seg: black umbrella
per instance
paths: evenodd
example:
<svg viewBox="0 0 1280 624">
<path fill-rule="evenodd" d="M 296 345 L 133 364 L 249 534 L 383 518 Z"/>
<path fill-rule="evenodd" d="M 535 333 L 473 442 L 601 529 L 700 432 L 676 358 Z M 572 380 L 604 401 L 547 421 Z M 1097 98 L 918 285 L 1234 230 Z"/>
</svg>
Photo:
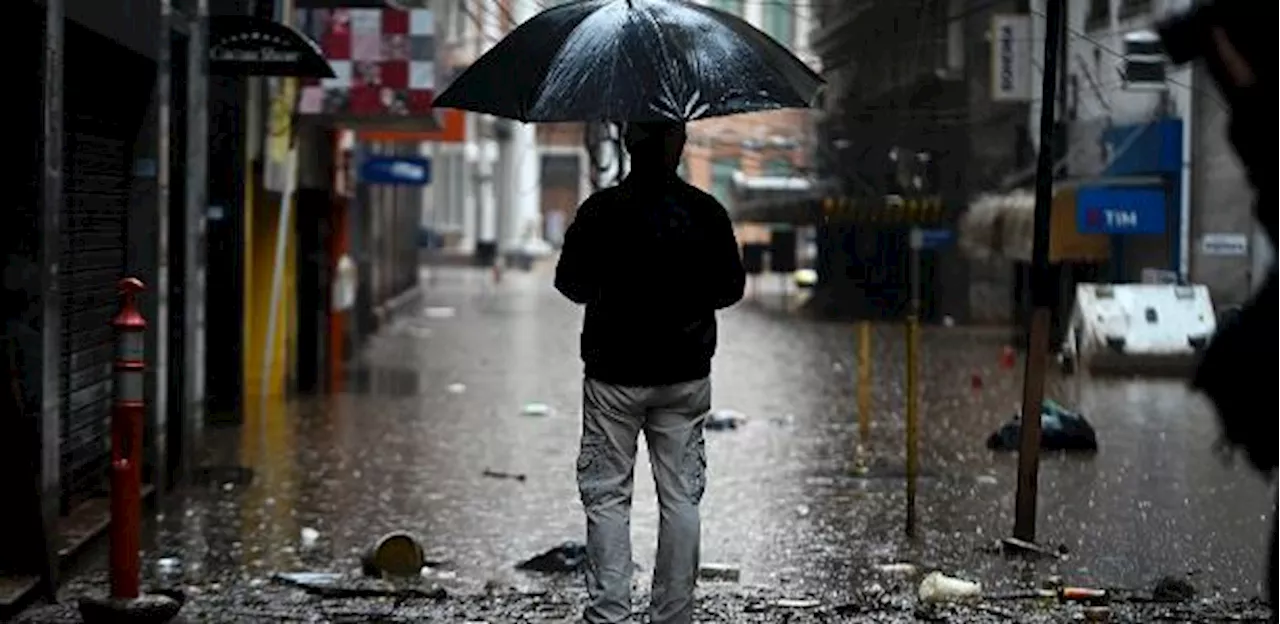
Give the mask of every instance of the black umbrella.
<svg viewBox="0 0 1280 624">
<path fill-rule="evenodd" d="M 523 23 L 463 72 L 435 101 L 437 107 L 464 109 L 528 122 L 595 121 L 680 121 L 758 111 L 811 106 L 823 80 L 788 50 L 746 22 L 727 13 L 684 0 L 581 0 L 552 7 Z"/>
</svg>

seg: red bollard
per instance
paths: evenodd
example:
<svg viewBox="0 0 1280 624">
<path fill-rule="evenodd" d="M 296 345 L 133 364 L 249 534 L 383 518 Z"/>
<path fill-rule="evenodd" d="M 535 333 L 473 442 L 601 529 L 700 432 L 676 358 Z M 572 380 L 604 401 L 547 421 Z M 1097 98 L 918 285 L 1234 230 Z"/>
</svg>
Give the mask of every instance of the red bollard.
<svg viewBox="0 0 1280 624">
<path fill-rule="evenodd" d="M 117 337 L 117 351 L 115 363 L 115 399 L 111 422 L 112 453 L 110 468 L 111 507 L 110 540 L 110 589 L 112 598 L 130 600 L 140 596 L 140 576 L 142 431 L 144 419 L 144 358 L 146 321 L 137 309 L 135 296 L 146 288 L 137 278 L 120 279 L 121 309 L 112 321 Z"/>
<path fill-rule="evenodd" d="M 137 308 L 136 296 L 146 288 L 137 278 L 125 278 L 118 283 L 121 299 L 120 311 L 111 322 L 116 332 L 117 350 L 115 364 L 115 397 L 111 422 L 112 443 L 110 473 L 109 583 L 110 597 L 86 596 L 80 600 L 79 610 L 85 624 L 115 624 L 123 621 L 132 624 L 160 624 L 174 620 L 186 599 L 181 593 L 165 592 L 146 594 L 141 593 L 141 479 L 143 428 L 145 407 L 144 383 L 145 361 L 144 357 L 146 321 Z"/>
<path fill-rule="evenodd" d="M 1000 367 L 1007 370 L 1015 367 L 1017 360 L 1017 354 L 1014 348 L 1010 346 L 1005 346 L 1002 350 L 1000 361 Z"/>
<path fill-rule="evenodd" d="M 975 391 L 979 391 L 983 388 L 984 382 L 981 373 L 975 372 L 971 374 L 970 383 L 971 390 Z"/>
</svg>

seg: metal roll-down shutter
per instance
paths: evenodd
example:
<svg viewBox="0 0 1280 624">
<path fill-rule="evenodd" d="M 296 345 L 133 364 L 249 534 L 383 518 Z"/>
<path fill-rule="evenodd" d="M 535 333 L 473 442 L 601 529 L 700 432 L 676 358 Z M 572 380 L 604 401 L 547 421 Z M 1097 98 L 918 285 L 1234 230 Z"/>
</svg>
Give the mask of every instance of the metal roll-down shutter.
<svg viewBox="0 0 1280 624">
<path fill-rule="evenodd" d="M 61 372 L 61 478 L 64 503 L 67 507 L 104 492 L 109 458 L 109 424 L 112 393 L 113 330 L 110 323 L 118 307 L 117 282 L 124 274 L 127 257 L 127 217 L 130 199 L 132 147 L 139 126 L 135 98 L 118 98 L 99 90 L 104 83 L 94 78 L 82 62 L 69 62 L 66 77 L 64 160 L 62 230 L 59 271 L 62 299 Z"/>
</svg>

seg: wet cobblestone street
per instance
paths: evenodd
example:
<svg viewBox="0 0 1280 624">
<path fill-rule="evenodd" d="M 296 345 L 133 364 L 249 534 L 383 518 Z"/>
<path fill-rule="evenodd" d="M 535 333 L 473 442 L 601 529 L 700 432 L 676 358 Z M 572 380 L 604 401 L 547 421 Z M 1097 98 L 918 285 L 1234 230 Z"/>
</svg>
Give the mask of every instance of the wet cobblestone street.
<svg viewBox="0 0 1280 624">
<path fill-rule="evenodd" d="M 1046 454 L 1040 473 L 1040 541 L 1068 549 L 1063 560 L 1028 562 L 985 552 L 1012 528 L 1016 456 L 988 451 L 983 442 L 1017 407 L 1020 371 L 998 367 L 1003 335 L 989 331 L 934 327 L 925 332 L 921 443 L 920 528 L 914 540 L 904 536 L 902 332 L 894 326 L 875 327 L 872 429 L 860 472 L 855 401 L 856 333 L 849 325 L 806 321 L 766 294 L 721 314 L 720 345 L 713 378 L 716 408 L 740 411 L 748 420 L 738 429 L 708 432 L 709 485 L 703 506 L 703 561 L 740 568 L 740 583 L 704 583 L 699 618 L 705 621 L 1038 621 L 1066 621 L 1083 616 L 1078 608 L 1013 601 L 942 614 L 917 613 L 913 591 L 919 580 L 878 571 L 876 565 L 905 562 L 982 582 L 989 593 L 1032 588 L 1054 574 L 1077 586 L 1142 591 L 1166 574 L 1189 579 L 1205 602 L 1158 607 L 1115 605 L 1113 621 L 1206 621 L 1213 612 L 1249 618 L 1270 617 L 1247 600 L 1260 592 L 1273 492 L 1244 466 L 1224 466 L 1211 448 L 1218 427 L 1206 406 L 1174 380 L 1053 380 L 1049 396 L 1083 413 L 1098 431 L 1100 451 L 1091 457 Z M 425 289 L 424 301 L 371 340 L 341 393 L 331 397 L 267 402 L 248 409 L 241 427 L 210 428 L 191 485 L 171 495 L 155 521 L 143 565 L 154 582 L 187 587 L 190 621 L 561 621 L 574 618 L 580 602 L 577 578 L 518 573 L 513 564 L 563 542 L 582 539 L 584 523 L 574 480 L 581 382 L 576 341 L 582 313 L 551 290 L 549 265 L 529 273 L 509 273 L 495 286 L 484 272 L 446 269 Z M 419 534 L 434 565 L 423 580 L 449 591 L 443 600 L 321 599 L 271 581 L 273 573 L 300 570 L 355 573 L 370 542 L 393 529 Z M 652 480 L 642 457 L 637 475 L 633 527 L 639 591 L 648 586 L 657 526 Z M 66 588 L 68 598 L 102 580 L 102 565 L 90 554 L 85 569 Z M 67 605 L 30 611 L 25 621 L 61 621 L 71 609 Z M 777 606 L 782 599 L 815 599 L 815 605 Z"/>
</svg>

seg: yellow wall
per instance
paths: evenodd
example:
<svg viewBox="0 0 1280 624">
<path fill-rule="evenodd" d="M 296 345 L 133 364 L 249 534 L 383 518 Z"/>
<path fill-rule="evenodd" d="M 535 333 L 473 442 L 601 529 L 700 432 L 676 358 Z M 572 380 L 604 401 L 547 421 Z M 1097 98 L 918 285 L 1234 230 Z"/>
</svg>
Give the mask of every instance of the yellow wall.
<svg viewBox="0 0 1280 624">
<path fill-rule="evenodd" d="M 258 192 L 246 206 L 244 320 L 245 337 L 244 362 L 244 405 L 260 395 L 263 381 L 264 350 L 268 323 L 279 216 L 279 194 Z M 288 369 L 293 361 L 290 355 L 294 351 L 296 314 L 295 280 L 296 270 L 296 237 L 291 223 L 287 228 L 285 261 L 281 284 L 281 295 L 277 311 L 272 363 L 268 388 L 268 394 L 284 394 Z M 255 188 L 260 180 L 255 180 Z"/>
<path fill-rule="evenodd" d="M 243 406 L 262 393 L 264 376 L 264 352 L 270 313 L 271 294 L 281 202 L 279 193 L 265 190 L 263 177 L 267 168 L 280 172 L 297 163 L 289 163 L 290 144 L 293 134 L 292 121 L 297 84 L 294 78 L 268 82 L 265 92 L 270 99 L 270 113 L 267 119 L 263 155 L 266 161 L 263 176 L 248 171 L 244 179 L 248 180 L 245 213 L 244 301 Z M 284 394 L 295 351 L 296 321 L 295 280 L 296 230 L 292 222 L 296 217 L 291 214 L 290 223 L 284 224 L 286 247 L 273 344 L 273 352 L 266 391 L 269 395 Z M 254 148 L 249 144 L 247 162 L 253 163 Z"/>
</svg>

